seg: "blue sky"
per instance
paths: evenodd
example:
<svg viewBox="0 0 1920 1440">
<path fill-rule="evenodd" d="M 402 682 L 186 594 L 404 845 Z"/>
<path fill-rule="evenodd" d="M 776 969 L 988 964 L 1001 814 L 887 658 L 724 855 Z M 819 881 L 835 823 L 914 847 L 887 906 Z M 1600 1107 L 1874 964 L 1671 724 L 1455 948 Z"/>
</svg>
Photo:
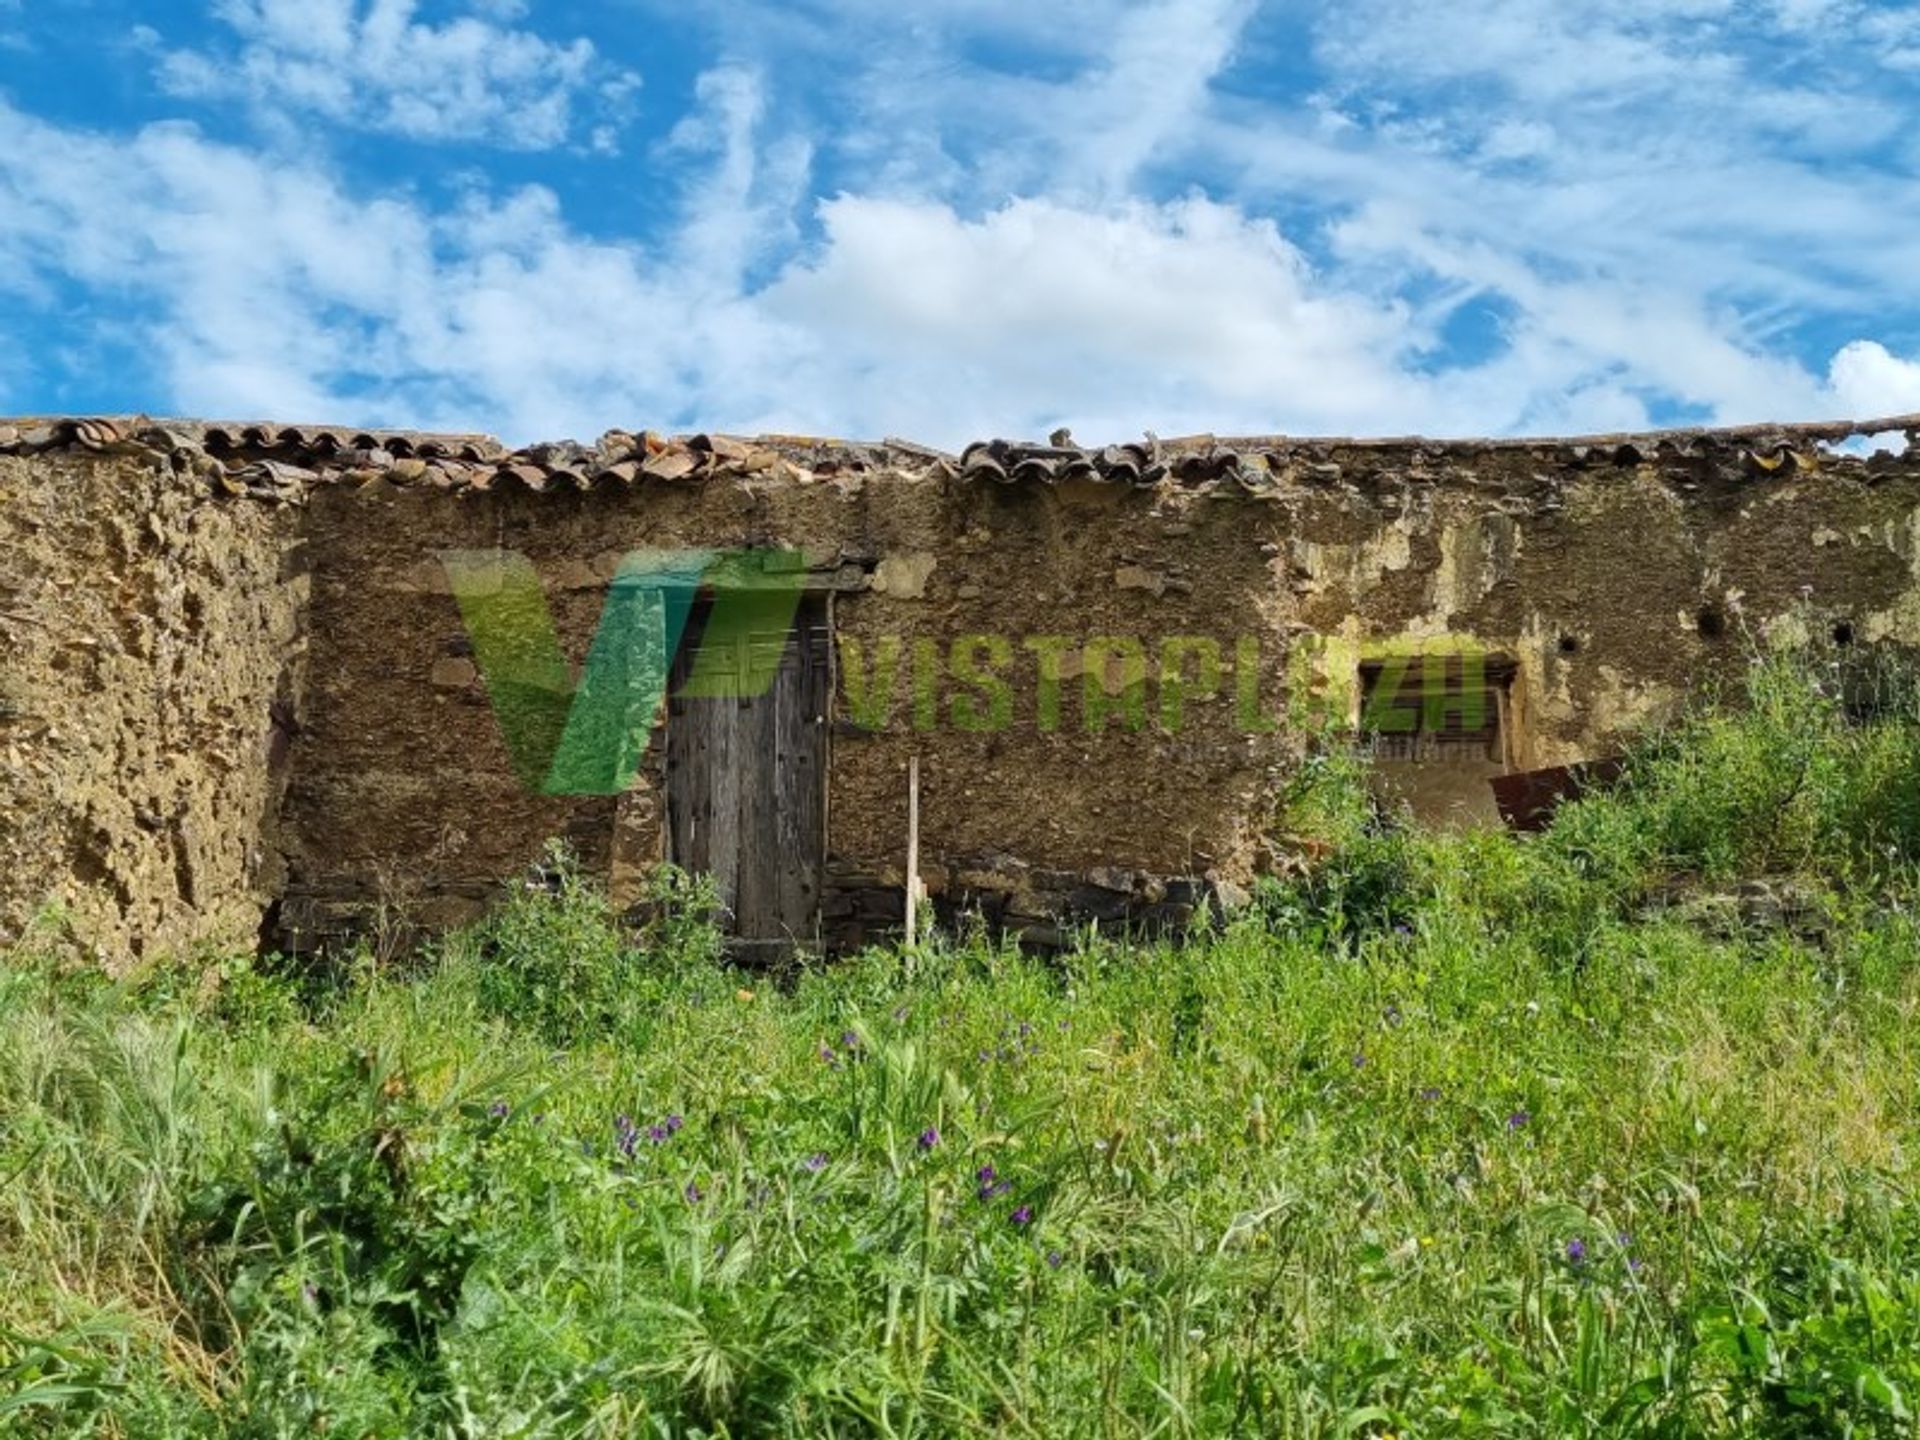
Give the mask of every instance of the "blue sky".
<svg viewBox="0 0 1920 1440">
<path fill-rule="evenodd" d="M 641 427 L 911 437 L 942 444 L 1070 426 L 1083 442 L 1190 433 L 1544 433 L 1920 412 L 1920 8 L 1853 0 L 1157 0 L 751 0 L 696 7 L 656 0 L 0 0 L 0 361 L 0 412 L 143 412 L 485 430 L 518 442 Z"/>
</svg>

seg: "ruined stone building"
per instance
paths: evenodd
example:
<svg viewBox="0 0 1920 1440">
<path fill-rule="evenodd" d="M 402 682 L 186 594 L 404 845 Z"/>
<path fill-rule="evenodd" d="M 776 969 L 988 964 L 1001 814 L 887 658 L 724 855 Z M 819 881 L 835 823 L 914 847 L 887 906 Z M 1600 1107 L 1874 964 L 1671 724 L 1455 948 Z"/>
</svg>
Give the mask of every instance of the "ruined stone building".
<svg viewBox="0 0 1920 1440">
<path fill-rule="evenodd" d="M 427 928 L 468 920 L 561 840 L 626 904 L 662 858 L 714 874 L 742 942 L 845 945 L 888 932 L 902 912 L 911 761 L 919 768 L 919 870 L 932 903 L 1043 937 L 1073 923 L 1176 923 L 1213 892 L 1244 887 L 1276 860 L 1278 799 L 1311 725 L 1379 733 L 1382 762 L 1418 812 L 1452 823 L 1492 814 L 1490 779 L 1608 756 L 1707 677 L 1741 664 L 1760 629 L 1810 618 L 1856 644 L 1920 642 L 1920 452 L 1839 445 L 1855 433 L 1920 431 L 1908 420 L 1494 443 L 1200 438 L 1116 446 L 978 444 L 956 457 L 909 444 L 628 435 L 509 452 L 486 438 L 121 420 L 24 421 L 0 427 L 0 944 L 50 913 L 111 964 L 211 945 L 315 946 L 396 914 Z M 658 588 L 620 589 L 677 558 L 684 613 Z M 650 692 L 637 654 L 651 645 L 672 675 Z M 608 694 L 660 701 L 638 717 Z"/>
</svg>

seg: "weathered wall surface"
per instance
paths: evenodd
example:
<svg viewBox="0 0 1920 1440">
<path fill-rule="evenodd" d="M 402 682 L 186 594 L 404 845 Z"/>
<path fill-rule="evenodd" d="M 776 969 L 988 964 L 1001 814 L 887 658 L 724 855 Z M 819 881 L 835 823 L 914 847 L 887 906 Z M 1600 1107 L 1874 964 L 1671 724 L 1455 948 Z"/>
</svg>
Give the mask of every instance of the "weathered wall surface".
<svg viewBox="0 0 1920 1440">
<path fill-rule="evenodd" d="M 105 951 L 132 954 L 245 932 L 265 915 L 274 934 L 323 940 L 385 912 L 430 927 L 470 918 L 561 837 L 626 900 L 663 849 L 661 745 L 620 796 L 541 796 L 515 774 L 441 558 L 445 551 L 517 551 L 533 564 L 570 664 L 584 658 L 621 556 L 636 549 L 786 547 L 805 551 L 806 584 L 830 597 L 839 655 L 828 786 L 828 923 L 858 937 L 899 912 L 909 757 L 922 764 L 924 875 L 937 898 L 1033 928 L 1055 915 L 1183 915 L 1204 881 L 1243 884 L 1275 858 L 1275 800 L 1299 739 L 1278 717 L 1311 694 L 1353 719 L 1361 661 L 1404 651 L 1475 649 L 1512 660 L 1510 741 L 1520 768 L 1595 758 L 1673 711 L 1695 684 L 1745 663 L 1748 634 L 1810 618 L 1861 643 L 1920 644 L 1920 453 L 1860 460 L 1822 447 L 1848 427 L 1676 434 L 1575 444 L 1203 440 L 1093 452 L 993 445 L 948 458 L 908 446 L 610 436 L 599 445 L 514 452 L 463 439 L 266 430 L 129 431 L 96 454 L 69 425 L 50 450 L 1 456 L 0 755 L 5 755 L 0 916 L 15 931 L 44 899 L 63 899 Z M 985 661 L 1005 692 L 953 672 L 967 657 Z M 1161 673 L 1172 664 L 1190 692 L 1175 715 Z M 931 696 L 914 684 L 923 654 L 934 659 Z M 888 703 L 871 696 L 893 647 Z"/>
<path fill-rule="evenodd" d="M 1090 683 L 1078 652 L 1089 637 L 1138 638 L 1158 671 L 1162 636 L 1212 637 L 1231 662 L 1238 634 L 1266 635 L 1272 557 L 1244 541 L 1240 506 L 1112 486 L 986 490 L 962 480 L 880 474 L 761 485 L 748 478 L 593 494 L 434 494 L 378 484 L 320 490 L 309 508 L 314 644 L 286 821 L 290 924 L 323 933 L 380 898 L 438 923 L 467 916 L 560 835 L 628 899 L 641 872 L 663 856 L 658 743 L 634 788 L 616 799 L 531 795 L 515 776 L 440 557 L 447 550 L 504 549 L 526 555 L 539 575 L 569 660 L 583 660 L 621 555 L 635 549 L 785 547 L 806 550 L 818 584 L 831 584 L 839 645 L 878 673 L 885 647 L 898 647 L 886 724 L 870 731 L 851 723 L 844 687 L 831 742 L 828 848 L 845 885 L 896 887 L 905 832 L 907 758 L 922 757 L 923 847 L 932 889 L 985 870 L 1005 880 L 1021 860 L 1050 872 L 1123 871 L 1178 876 L 1251 868 L 1262 795 L 1284 745 L 1281 736 L 1240 733 L 1230 676 L 1215 701 L 1193 700 L 1176 735 L 1159 723 L 1158 696 L 1140 732 L 1120 713 L 1089 734 L 1084 703 Z M 981 733 L 954 724 L 955 686 L 945 674 L 955 640 L 973 635 L 1008 647 L 1009 723 Z M 1047 729 L 1037 712 L 1030 637 L 1061 637 L 1060 720 Z M 942 670 L 931 716 L 914 706 L 914 652 L 934 644 Z M 1267 646 L 1264 699 L 1278 707 L 1281 650 Z M 1192 559 L 1168 552 L 1168 528 L 1187 537 Z"/>
<path fill-rule="evenodd" d="M 16 937 L 51 905 L 68 914 L 71 938 L 112 964 L 208 945 L 251 945 L 258 936 L 262 908 L 281 883 L 273 830 L 282 771 L 274 764 L 273 714 L 298 702 L 303 594 L 294 510 L 261 505 L 210 503 L 193 475 L 140 458 L 59 449 L 35 456 L 0 455 L 0 908 L 0 944 Z"/>
<path fill-rule="evenodd" d="M 1770 455 L 1692 452 L 1651 444 L 1600 448 L 1546 470 L 1525 448 L 1494 451 L 1416 481 L 1377 472 L 1374 482 L 1297 499 L 1289 508 L 1291 579 L 1298 621 L 1327 640 L 1318 668 L 1325 686 L 1351 694 L 1359 660 L 1368 654 L 1467 645 L 1513 657 L 1516 758 L 1521 769 L 1561 764 L 1607 754 L 1627 735 L 1667 717 L 1703 681 L 1744 665 L 1757 636 L 1786 621 L 1811 617 L 1862 642 L 1920 643 L 1914 525 L 1920 516 L 1920 457 L 1881 455 L 1870 464 L 1806 449 Z"/>
</svg>

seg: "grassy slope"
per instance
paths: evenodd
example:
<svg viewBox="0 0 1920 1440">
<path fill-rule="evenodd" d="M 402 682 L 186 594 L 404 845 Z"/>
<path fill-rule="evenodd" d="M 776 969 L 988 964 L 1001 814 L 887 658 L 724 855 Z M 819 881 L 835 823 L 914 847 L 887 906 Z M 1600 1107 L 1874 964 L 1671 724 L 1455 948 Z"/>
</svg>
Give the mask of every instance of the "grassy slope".
<svg viewBox="0 0 1920 1440">
<path fill-rule="evenodd" d="M 365 974 L 306 991 L 237 965 L 214 995 L 162 975 L 123 989 L 20 955 L 0 989 L 0 1434 L 248 1435 L 1005 1434 L 1905 1433 L 1920 1398 L 1920 1231 L 1909 1161 L 1920 1095 L 1912 862 L 1920 843 L 1920 718 L 1904 685 L 1882 685 L 1879 720 L 1851 724 L 1831 694 L 1855 682 L 1799 657 L 1761 665 L 1739 713 L 1714 711 L 1646 747 L 1626 793 L 1578 805 L 1541 841 L 1418 839 L 1368 824 L 1349 764 L 1332 754 L 1309 770 L 1285 820 L 1334 846 L 1313 878 L 1266 888 L 1259 912 L 1178 949 L 1097 942 L 1049 964 L 974 941 L 861 958 L 782 989 L 720 969 L 685 903 L 638 949 L 621 944 L 590 890 L 527 899 L 411 977 Z M 1710 897 L 1759 874 L 1790 902 L 1746 907 Z"/>
</svg>

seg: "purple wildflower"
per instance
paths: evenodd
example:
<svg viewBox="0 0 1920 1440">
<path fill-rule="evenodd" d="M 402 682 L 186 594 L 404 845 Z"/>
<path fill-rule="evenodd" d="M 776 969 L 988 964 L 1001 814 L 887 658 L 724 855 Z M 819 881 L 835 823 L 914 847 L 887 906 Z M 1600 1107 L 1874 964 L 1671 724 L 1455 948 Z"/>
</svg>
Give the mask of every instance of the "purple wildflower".
<svg viewBox="0 0 1920 1440">
<path fill-rule="evenodd" d="M 507 1101 L 497 1099 L 489 1108 L 489 1115 L 495 1119 L 505 1119 L 510 1113 L 510 1107 Z"/>
<path fill-rule="evenodd" d="M 1626 1258 L 1626 1268 L 1630 1274 L 1636 1274 L 1643 1269 L 1644 1263 L 1641 1259 L 1629 1253 Z M 1621 1251 L 1625 1252 L 1630 1249 L 1632 1237 L 1629 1232 L 1619 1232 L 1615 1237 L 1616 1244 Z"/>
<path fill-rule="evenodd" d="M 1012 1188 L 1012 1183 L 999 1177 L 994 1165 L 988 1164 L 981 1167 L 976 1173 L 976 1178 L 979 1182 L 977 1194 L 981 1202 L 989 1202 L 1009 1192 Z"/>
<path fill-rule="evenodd" d="M 657 1145 L 664 1144 L 670 1137 L 670 1131 L 663 1125 L 652 1125 L 647 1128 L 646 1135 L 650 1143 Z"/>
<path fill-rule="evenodd" d="M 1356 1052 L 1352 1057 L 1352 1062 L 1353 1068 L 1358 1069 L 1364 1068 L 1367 1063 L 1367 1056 L 1362 1052 Z"/>
<path fill-rule="evenodd" d="M 665 1127 L 670 1135 L 678 1132 L 684 1126 L 684 1120 L 682 1116 L 676 1113 L 668 1116 L 665 1122 Z"/>
<path fill-rule="evenodd" d="M 855 1032 L 848 1030 L 843 1032 L 840 1038 L 841 1047 L 849 1050 L 858 1048 L 860 1043 L 859 1038 Z"/>
<path fill-rule="evenodd" d="M 695 1182 L 689 1181 L 685 1188 L 685 1199 L 690 1204 L 699 1204 L 704 1198 L 704 1193 Z"/>
<path fill-rule="evenodd" d="M 1568 1263 L 1575 1266 L 1583 1264 L 1587 1257 L 1587 1248 L 1583 1240 L 1577 1237 L 1566 1242 L 1565 1252 Z"/>
<path fill-rule="evenodd" d="M 1442 1095 L 1441 1090 L 1437 1087 L 1430 1086 L 1422 1089 L 1419 1093 L 1419 1098 L 1424 1102 L 1431 1104 L 1439 1101 Z"/>
<path fill-rule="evenodd" d="M 820 1049 L 819 1054 L 823 1063 L 836 1068 L 838 1064 L 838 1058 L 835 1051 L 829 1046 L 823 1045 Z"/>
<path fill-rule="evenodd" d="M 815 1152 L 804 1161 L 804 1167 L 810 1172 L 818 1173 L 828 1165 L 828 1155 L 824 1152 Z"/>
<path fill-rule="evenodd" d="M 1514 1111 L 1507 1117 L 1506 1128 L 1511 1131 L 1520 1129 L 1528 1125 L 1531 1120 L 1530 1114 L 1526 1109 L 1522 1108 Z"/>
<path fill-rule="evenodd" d="M 1050 1251 L 1046 1257 L 1046 1262 L 1051 1269 L 1059 1269 L 1063 1263 L 1063 1257 L 1061 1253 L 1057 1251 Z"/>
<path fill-rule="evenodd" d="M 936 1147 L 940 1142 L 941 1137 L 938 1128 L 930 1126 L 921 1133 L 918 1138 L 918 1146 L 923 1151 L 929 1151 Z"/>
<path fill-rule="evenodd" d="M 1031 1207 L 1023 1205 L 1015 1210 L 1009 1219 L 1013 1225 L 1022 1227 L 1028 1225 L 1033 1220 Z"/>
</svg>

